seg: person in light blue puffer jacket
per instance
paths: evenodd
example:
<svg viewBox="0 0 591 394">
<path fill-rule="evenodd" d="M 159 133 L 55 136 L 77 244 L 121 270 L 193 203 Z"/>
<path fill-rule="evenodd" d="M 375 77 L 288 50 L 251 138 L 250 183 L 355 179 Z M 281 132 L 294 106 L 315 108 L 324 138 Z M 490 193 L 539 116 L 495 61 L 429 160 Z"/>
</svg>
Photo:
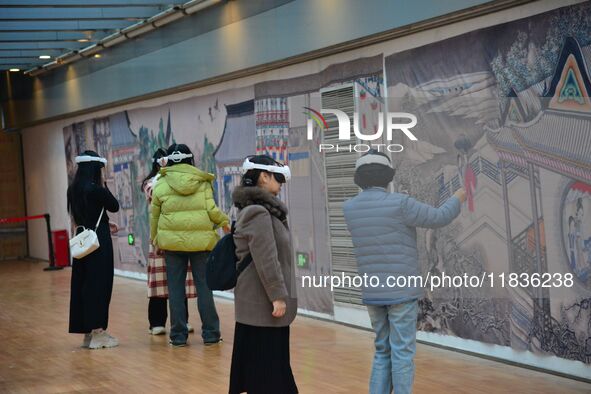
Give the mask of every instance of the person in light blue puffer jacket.
<svg viewBox="0 0 591 394">
<path fill-rule="evenodd" d="M 464 189 L 459 190 L 439 208 L 422 203 L 405 194 L 388 192 L 386 188 L 393 179 L 395 172 L 387 155 L 372 149 L 356 162 L 355 183 L 363 189 L 358 195 L 344 203 L 343 209 L 346 222 L 352 238 L 360 275 L 375 276 L 379 278 L 379 286 L 362 288 L 363 302 L 367 306 L 373 329 L 376 333 L 375 352 L 370 381 L 370 394 L 390 394 L 394 388 L 395 394 L 411 393 L 414 377 L 414 357 L 416 349 L 416 330 L 418 310 L 418 301 L 423 295 L 423 288 L 407 279 L 421 274 L 418 259 L 416 227 L 436 228 L 445 226 L 459 215 L 461 205 L 465 199 Z M 403 285 L 403 278 L 408 283 L 404 287 L 394 287 L 392 283 Z"/>
</svg>

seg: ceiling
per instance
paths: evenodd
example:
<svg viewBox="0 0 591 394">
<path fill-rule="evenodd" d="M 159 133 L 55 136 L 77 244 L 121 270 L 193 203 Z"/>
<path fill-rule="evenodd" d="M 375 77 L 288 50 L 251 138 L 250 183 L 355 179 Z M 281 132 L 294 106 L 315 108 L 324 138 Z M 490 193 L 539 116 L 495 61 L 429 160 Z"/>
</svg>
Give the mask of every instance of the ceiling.
<svg viewBox="0 0 591 394">
<path fill-rule="evenodd" d="M 87 47 L 120 30 L 145 20 L 171 8 L 182 5 L 188 0 L 36 0 L 0 0 L 0 70 L 18 69 L 24 71 L 53 61 L 58 57 L 67 53 Z M 39 59 L 43 55 L 51 57 L 48 59 Z"/>
</svg>

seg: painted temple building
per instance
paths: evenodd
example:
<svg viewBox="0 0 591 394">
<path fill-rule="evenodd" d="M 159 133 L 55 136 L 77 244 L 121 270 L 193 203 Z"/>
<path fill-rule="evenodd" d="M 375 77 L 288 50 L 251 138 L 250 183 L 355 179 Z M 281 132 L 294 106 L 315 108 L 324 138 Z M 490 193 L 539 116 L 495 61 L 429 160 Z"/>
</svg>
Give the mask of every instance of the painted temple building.
<svg viewBox="0 0 591 394">
<path fill-rule="evenodd" d="M 582 48 L 574 38 L 567 38 L 561 51 L 554 75 L 530 91 L 528 96 L 512 92 L 502 113 L 504 122 L 500 129 L 487 131 L 487 139 L 498 154 L 501 184 L 505 201 L 509 200 L 508 182 L 517 175 L 528 182 L 532 224 L 517 233 L 513 233 L 511 205 L 505 204 L 506 235 L 510 272 L 534 274 L 572 274 L 572 285 L 544 288 L 534 287 L 509 289 L 512 301 L 511 320 L 512 345 L 517 348 L 548 352 L 559 356 L 589 363 L 591 358 L 591 347 L 587 325 L 577 320 L 577 311 L 582 307 L 580 295 L 591 288 L 591 115 L 589 67 L 591 63 L 591 47 Z M 530 95 L 537 88 L 542 94 L 537 98 Z"/>
</svg>

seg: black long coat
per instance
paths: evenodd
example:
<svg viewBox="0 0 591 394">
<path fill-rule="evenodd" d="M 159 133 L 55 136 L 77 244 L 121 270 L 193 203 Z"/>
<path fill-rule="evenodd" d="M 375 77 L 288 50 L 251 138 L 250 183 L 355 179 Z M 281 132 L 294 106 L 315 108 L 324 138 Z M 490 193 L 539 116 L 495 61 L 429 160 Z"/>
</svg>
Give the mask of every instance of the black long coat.
<svg viewBox="0 0 591 394">
<path fill-rule="evenodd" d="M 108 216 L 106 211 L 115 212 L 119 211 L 119 203 L 106 187 L 99 186 L 91 182 L 83 188 L 83 196 L 74 196 L 74 198 L 80 198 L 84 205 L 85 218 L 74 218 L 76 225 L 94 229 L 102 208 L 106 208 L 96 232 L 99 240 L 100 246 L 97 250 L 81 259 L 73 259 L 71 282 L 69 333 L 88 333 L 93 329 L 101 328 L 106 329 L 108 325 L 108 316 L 113 284 L 114 269 L 113 254 L 113 247 L 110 233 Z M 77 233 L 83 230 L 78 228 Z"/>
</svg>

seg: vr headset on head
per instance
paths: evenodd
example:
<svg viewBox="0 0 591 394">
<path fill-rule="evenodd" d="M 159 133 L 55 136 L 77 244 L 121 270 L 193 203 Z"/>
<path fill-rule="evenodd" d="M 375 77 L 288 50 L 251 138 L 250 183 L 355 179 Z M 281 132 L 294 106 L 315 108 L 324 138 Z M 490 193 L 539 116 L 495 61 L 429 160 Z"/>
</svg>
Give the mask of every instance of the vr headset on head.
<svg viewBox="0 0 591 394">
<path fill-rule="evenodd" d="M 189 158 L 193 158 L 193 154 L 188 154 L 182 153 L 179 151 L 174 151 L 173 153 L 166 157 L 167 161 L 169 160 L 175 163 L 178 163 L 185 159 Z"/>
<path fill-rule="evenodd" d="M 355 168 L 357 169 L 362 166 L 368 164 L 378 164 L 392 168 L 392 165 L 390 161 L 387 157 L 381 155 L 375 154 L 367 154 L 357 159 Z"/>
<path fill-rule="evenodd" d="M 76 156 L 75 161 L 77 164 L 81 163 L 92 162 L 99 162 L 105 165 L 107 164 L 107 160 L 105 158 L 92 156 L 86 155 L 82 155 L 80 156 Z"/>
<path fill-rule="evenodd" d="M 243 163 L 242 168 L 242 174 L 244 174 L 248 171 L 254 169 L 258 169 L 266 171 L 272 173 L 276 180 L 280 183 L 284 183 L 290 180 L 291 176 L 290 167 L 282 165 L 278 163 L 275 165 L 269 165 L 254 163 L 250 161 L 248 156 Z"/>
<path fill-rule="evenodd" d="M 157 163 L 161 167 L 166 167 L 166 164 L 167 166 L 169 160 L 175 163 L 178 163 L 185 159 L 190 158 L 194 157 L 193 156 L 192 154 L 188 154 L 182 153 L 179 151 L 174 151 L 171 155 L 165 156 L 158 158 L 154 158 L 152 162 Z"/>
</svg>

